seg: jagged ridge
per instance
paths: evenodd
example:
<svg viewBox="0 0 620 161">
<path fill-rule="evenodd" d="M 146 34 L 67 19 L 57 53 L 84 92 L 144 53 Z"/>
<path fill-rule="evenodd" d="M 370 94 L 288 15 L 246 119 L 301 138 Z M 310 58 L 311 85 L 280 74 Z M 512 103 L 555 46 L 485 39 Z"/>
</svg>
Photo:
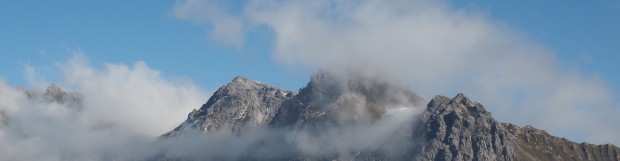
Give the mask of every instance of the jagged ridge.
<svg viewBox="0 0 620 161">
<path fill-rule="evenodd" d="M 418 121 L 411 124 L 409 137 L 401 141 L 413 144 L 402 151 L 399 157 L 388 157 L 380 150 L 359 152 L 354 160 L 504 160 L 620 160 L 620 149 L 612 144 L 598 145 L 584 143 L 580 144 L 556 137 L 530 126 L 522 128 L 515 125 L 496 121 L 482 105 L 469 99 L 464 94 L 460 93 L 453 98 L 438 96 L 432 99 L 420 115 Z M 224 128 L 240 132 L 246 127 L 267 126 L 274 128 L 290 127 L 297 128 L 320 128 L 328 124 L 334 123 L 334 118 L 343 115 L 329 115 L 338 112 L 342 103 L 351 103 L 350 96 L 362 96 L 363 108 L 382 117 L 386 107 L 400 104 L 418 106 L 422 99 L 403 86 L 395 86 L 388 82 L 369 79 L 362 77 L 350 76 L 354 78 L 342 81 L 328 73 L 320 72 L 312 76 L 311 81 L 296 96 L 288 91 L 269 86 L 246 78 L 238 77 L 228 84 L 218 89 L 210 99 L 198 110 L 191 112 L 185 122 L 164 136 L 175 137 L 188 130 L 210 131 Z M 339 156 L 326 156 L 319 158 L 304 156 L 290 157 L 283 160 L 326 160 L 339 159 Z M 393 92 L 406 98 L 394 98 Z M 223 125 L 231 125 L 226 128 Z"/>
</svg>

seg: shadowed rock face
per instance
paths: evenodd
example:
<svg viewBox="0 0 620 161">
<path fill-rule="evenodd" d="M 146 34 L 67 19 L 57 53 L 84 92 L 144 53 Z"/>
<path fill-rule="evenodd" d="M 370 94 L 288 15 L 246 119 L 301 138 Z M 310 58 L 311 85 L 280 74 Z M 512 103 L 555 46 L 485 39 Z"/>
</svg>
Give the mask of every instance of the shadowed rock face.
<svg viewBox="0 0 620 161">
<path fill-rule="evenodd" d="M 354 73 L 345 73 L 342 75 L 322 71 L 313 75 L 307 86 L 300 90 L 299 94 L 292 98 L 283 102 L 282 106 L 271 123 L 274 127 L 292 126 L 297 127 L 314 126 L 319 125 L 324 123 L 341 124 L 349 122 L 359 122 L 358 118 L 369 118 L 376 119 L 380 118 L 385 114 L 387 110 L 395 108 L 406 108 L 423 107 L 424 99 L 411 92 L 406 86 L 395 83 L 380 77 L 365 76 Z M 362 115 L 369 115 L 365 117 Z"/>
<path fill-rule="evenodd" d="M 163 135 L 164 138 L 177 137 L 190 130 L 206 132 L 217 130 L 231 130 L 237 135 L 243 135 L 244 130 L 253 127 L 267 127 L 271 129 L 319 129 L 315 135 L 321 135 L 321 128 L 346 127 L 364 121 L 370 122 L 383 117 L 390 117 L 385 113 L 393 108 L 422 108 L 424 100 L 412 92 L 405 86 L 401 86 L 378 77 L 370 77 L 352 74 L 343 76 L 325 72 L 320 72 L 313 75 L 308 85 L 295 95 L 290 92 L 238 76 L 230 83 L 218 89 L 210 99 L 201 108 L 190 113 L 187 120 L 170 132 Z M 345 160 L 458 160 L 472 161 L 489 160 L 620 160 L 620 149 L 612 144 L 596 145 L 584 143 L 580 144 L 550 135 L 544 131 L 528 126 L 522 128 L 515 125 L 497 122 L 482 105 L 469 99 L 463 94 L 458 94 L 453 98 L 438 96 L 432 99 L 426 106 L 425 110 L 414 117 L 413 121 L 401 127 L 402 136 L 398 142 L 410 145 L 399 149 L 387 151 L 383 149 L 356 152 L 354 156 Z M 339 155 L 319 156 L 305 156 L 295 153 L 286 155 L 282 160 L 343 160 Z M 265 160 L 253 158 L 250 151 L 247 156 L 243 156 L 244 160 Z"/>
<path fill-rule="evenodd" d="M 451 99 L 443 96 L 437 96 L 430 102 L 422 117 L 421 124 L 415 129 L 423 138 L 413 138 L 420 143 L 416 160 L 519 160 L 546 161 L 569 160 L 616 161 L 620 160 L 620 149 L 612 144 L 598 145 L 583 143 L 579 144 L 565 139 L 553 136 L 544 131 L 528 126 L 522 128 L 508 123 L 500 123 L 491 117 L 491 112 L 487 112 L 481 104 L 470 100 L 462 94 Z"/>
<path fill-rule="evenodd" d="M 418 160 L 517 160 L 515 153 L 514 145 L 511 140 L 512 136 L 504 127 L 503 125 L 492 118 L 490 113 L 486 111 L 482 105 L 476 102 L 470 100 L 462 94 L 458 94 L 457 96 L 451 99 L 443 96 L 438 96 L 432 99 L 422 117 L 421 126 L 416 129 L 425 137 L 417 139 L 422 143 L 420 153 L 417 157 Z"/>
</svg>

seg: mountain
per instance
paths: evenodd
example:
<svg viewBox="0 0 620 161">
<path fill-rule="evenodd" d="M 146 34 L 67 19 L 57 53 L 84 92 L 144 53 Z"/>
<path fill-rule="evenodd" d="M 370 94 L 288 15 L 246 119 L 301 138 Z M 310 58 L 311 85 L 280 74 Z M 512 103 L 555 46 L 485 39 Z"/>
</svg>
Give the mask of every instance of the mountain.
<svg viewBox="0 0 620 161">
<path fill-rule="evenodd" d="M 364 118 L 359 115 L 369 115 L 369 119 L 377 119 L 383 116 L 388 110 L 403 107 L 419 107 L 423 105 L 424 99 L 408 90 L 406 86 L 391 82 L 380 77 L 371 77 L 362 75 L 355 73 L 345 73 L 344 78 L 325 71 L 320 71 L 312 76 L 310 81 L 305 88 L 301 89 L 298 95 L 284 101 L 282 106 L 279 110 L 274 119 L 270 124 L 273 127 L 296 126 L 294 127 L 314 126 L 314 124 L 326 121 L 337 124 L 361 118 Z"/>
<path fill-rule="evenodd" d="M 74 110 L 78 110 L 82 108 L 83 97 L 81 94 L 72 92 L 67 92 L 58 86 L 53 84 L 47 87 L 44 93 L 39 93 L 24 89 L 18 88 L 16 89 L 21 92 L 30 100 L 39 101 L 43 101 L 47 103 L 56 103 L 64 105 Z M 0 110 L 0 128 L 6 127 L 10 119 L 8 115 L 5 111 Z"/>
<path fill-rule="evenodd" d="M 529 126 L 523 127 L 496 121 L 482 104 L 471 100 L 460 92 L 453 98 L 437 95 L 427 104 L 407 87 L 379 76 L 366 75 L 353 73 L 333 73 L 321 71 L 312 76 L 309 83 L 297 94 L 238 76 L 230 83 L 218 89 L 208 101 L 201 108 L 190 113 L 186 121 L 176 128 L 161 136 L 159 140 L 175 140 L 183 137 L 192 131 L 208 134 L 223 130 L 232 131 L 239 141 L 249 146 L 241 149 L 238 157 L 225 156 L 222 152 L 208 153 L 208 149 L 202 152 L 206 158 L 192 158 L 198 160 L 399 160 L 582 160 L 620 160 L 620 149 L 612 144 L 600 145 L 577 143 L 551 135 L 544 131 Z M 193 160 L 182 157 L 187 153 L 179 153 L 172 156 L 162 156 L 163 160 Z M 264 128 L 271 132 L 264 136 L 251 133 L 253 128 Z M 233 146 L 224 144 L 219 146 L 226 147 Z M 255 140 L 242 142 L 250 139 L 246 135 Z"/>
<path fill-rule="evenodd" d="M 205 132 L 218 130 L 224 127 L 228 128 L 235 133 L 239 133 L 247 126 L 255 127 L 264 125 L 271 122 L 283 101 L 290 98 L 294 95 L 291 91 L 281 89 L 239 76 L 234 78 L 231 82 L 226 85 L 219 88 L 200 109 L 192 111 L 188 116 L 187 120 L 173 130 L 163 135 L 163 137 L 168 137 L 180 135 L 188 130 L 199 130 Z"/>
<path fill-rule="evenodd" d="M 54 84 L 48 86 L 43 94 L 43 97 L 46 101 L 51 102 L 55 102 L 61 104 L 68 105 L 69 107 L 76 108 L 81 108 L 81 103 L 83 99 L 83 97 L 80 93 L 67 92 L 58 86 Z M 31 95 L 33 94 L 28 94 Z"/>
</svg>

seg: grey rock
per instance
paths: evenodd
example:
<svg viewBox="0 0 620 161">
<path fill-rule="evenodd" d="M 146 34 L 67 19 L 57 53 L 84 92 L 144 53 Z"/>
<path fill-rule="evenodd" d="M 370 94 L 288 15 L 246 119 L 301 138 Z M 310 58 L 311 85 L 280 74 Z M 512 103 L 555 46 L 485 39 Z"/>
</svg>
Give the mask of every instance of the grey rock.
<svg viewBox="0 0 620 161">
<path fill-rule="evenodd" d="M 246 128 L 263 126 L 271 121 L 283 101 L 295 95 L 290 91 L 281 89 L 239 76 L 234 78 L 231 82 L 226 85 L 219 88 L 200 109 L 192 111 L 188 116 L 187 120 L 173 130 L 168 133 L 163 135 L 164 137 L 177 136 L 182 134 L 190 130 L 198 130 L 204 132 L 219 130 L 225 127 L 237 135 Z"/>
<path fill-rule="evenodd" d="M 8 121 L 8 117 L 6 113 L 7 112 L 1 111 L 0 112 L 0 129 L 4 128 L 5 127 L 6 127 Z"/>
<path fill-rule="evenodd" d="M 385 114 L 390 108 L 399 107 L 415 108 L 424 107 L 422 98 L 410 91 L 408 87 L 377 77 L 370 77 L 347 72 L 342 75 L 321 71 L 312 76 L 310 82 L 295 95 L 290 92 L 238 76 L 230 83 L 218 89 L 208 101 L 201 108 L 190 113 L 186 121 L 176 128 L 162 137 L 177 137 L 190 130 L 205 132 L 217 130 L 230 130 L 236 135 L 243 135 L 243 131 L 248 128 L 264 126 L 273 129 L 319 129 L 315 135 L 321 135 L 320 129 L 328 127 L 344 127 L 364 121 L 372 121 L 386 116 Z M 472 101 L 460 92 L 453 98 L 437 96 L 431 100 L 421 114 L 414 116 L 417 120 L 403 126 L 401 131 L 405 137 L 397 137 L 403 140 L 391 141 L 389 145 L 397 142 L 407 145 L 400 149 L 386 150 L 381 148 L 356 152 L 344 160 L 402 160 L 469 161 L 492 160 L 506 161 L 521 160 L 620 160 L 620 149 L 612 144 L 600 145 L 577 143 L 550 135 L 544 131 L 528 126 L 522 128 L 512 124 L 497 122 L 481 103 Z M 277 160 L 343 160 L 339 155 L 320 156 L 307 156 L 296 153 L 292 152 Z M 270 159 L 253 158 L 250 151 L 240 158 L 244 160 L 274 160 Z M 363 113 L 368 120 L 358 120 Z M 255 148 L 262 148 L 260 144 Z"/>
<path fill-rule="evenodd" d="M 491 117 L 491 113 L 486 111 L 482 105 L 469 99 L 461 93 L 452 99 L 442 96 L 438 96 L 432 99 L 422 117 L 421 126 L 416 129 L 420 132 L 423 137 L 417 139 L 421 142 L 420 153 L 416 158 L 418 160 L 464 160 L 468 161 L 473 160 L 517 160 L 514 145 L 511 141 L 511 135 L 501 124 Z"/>
<path fill-rule="evenodd" d="M 45 99 L 49 102 L 55 102 L 61 104 L 67 105 L 70 107 L 80 109 L 78 108 L 82 108 L 82 103 L 83 97 L 80 93 L 67 92 L 58 86 L 54 84 L 48 86 L 45 91 L 43 95 L 44 99 Z"/>
<path fill-rule="evenodd" d="M 415 160 L 462 160 L 466 161 L 497 160 L 505 161 L 516 160 L 547 161 L 570 160 L 585 160 L 592 161 L 596 160 L 615 161 L 620 160 L 620 148 L 610 144 L 598 145 L 583 143 L 579 144 L 566 139 L 553 136 L 542 130 L 537 129 L 529 125 L 522 128 L 508 123 L 500 123 L 493 118 L 490 112 L 486 111 L 482 105 L 469 99 L 462 93 L 451 99 L 443 96 L 436 96 L 428 105 L 416 130 L 422 138 L 413 138 L 416 142 L 421 143 L 417 149 Z"/>
<path fill-rule="evenodd" d="M 407 86 L 379 77 L 367 76 L 357 73 L 342 73 L 339 75 L 325 71 L 320 71 L 312 75 L 310 82 L 305 87 L 300 90 L 299 94 L 283 102 L 281 107 L 270 125 L 274 127 L 285 127 L 290 126 L 298 128 L 312 126 L 322 126 L 325 124 L 333 124 L 354 123 L 360 121 L 355 119 L 363 118 L 358 115 L 367 114 L 370 118 L 377 119 L 382 117 L 388 109 L 401 107 L 412 108 L 416 107 L 422 108 L 424 104 L 424 99 L 410 91 Z M 367 113 L 359 113 L 360 108 Z"/>
</svg>

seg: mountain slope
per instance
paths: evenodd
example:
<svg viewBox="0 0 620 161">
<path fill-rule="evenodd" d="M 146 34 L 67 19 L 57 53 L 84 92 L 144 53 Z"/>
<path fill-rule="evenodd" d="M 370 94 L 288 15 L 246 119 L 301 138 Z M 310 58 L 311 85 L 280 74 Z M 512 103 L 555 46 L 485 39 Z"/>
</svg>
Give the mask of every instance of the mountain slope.
<svg viewBox="0 0 620 161">
<path fill-rule="evenodd" d="M 513 141 L 516 145 L 516 149 L 522 160 L 563 160 L 586 161 L 584 160 L 593 161 L 601 161 L 605 160 L 618 161 L 620 160 L 620 148 L 617 147 L 611 144 L 598 145 L 586 143 L 578 143 L 570 141 L 564 138 L 555 137 L 542 130 L 537 129 L 530 126 L 526 126 L 522 128 L 511 124 L 505 124 L 509 132 L 515 137 Z"/>
</svg>

